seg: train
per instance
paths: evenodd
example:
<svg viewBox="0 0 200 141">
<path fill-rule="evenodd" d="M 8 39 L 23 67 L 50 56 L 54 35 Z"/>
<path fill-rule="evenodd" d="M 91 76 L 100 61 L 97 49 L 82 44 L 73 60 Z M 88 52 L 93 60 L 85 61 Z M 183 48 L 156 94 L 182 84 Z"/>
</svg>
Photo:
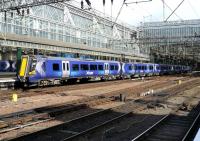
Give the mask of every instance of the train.
<svg viewBox="0 0 200 141">
<path fill-rule="evenodd" d="M 6 60 L 0 60 L 0 72 L 16 72 L 16 61 Z"/>
<path fill-rule="evenodd" d="M 68 58 L 57 57 L 31 56 L 25 55 L 22 56 L 20 68 L 18 76 L 20 82 L 29 86 L 32 84 L 43 85 L 57 84 L 60 83 L 62 84 L 66 82 L 73 82 L 78 80 L 83 81 L 87 81 L 91 79 L 108 80 L 117 79 L 121 79 L 139 77 L 151 76 L 160 75 L 173 74 L 186 73 L 190 71 L 191 69 L 189 66 L 177 65 L 153 64 L 155 63 L 129 63 L 117 61 L 95 60 L 84 60 Z"/>
</svg>

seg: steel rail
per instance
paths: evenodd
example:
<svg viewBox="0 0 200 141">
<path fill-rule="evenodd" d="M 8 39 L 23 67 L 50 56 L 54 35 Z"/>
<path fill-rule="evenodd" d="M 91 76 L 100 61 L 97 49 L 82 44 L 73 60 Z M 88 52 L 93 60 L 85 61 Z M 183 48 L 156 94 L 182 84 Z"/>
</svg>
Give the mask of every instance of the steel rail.
<svg viewBox="0 0 200 141">
<path fill-rule="evenodd" d="M 77 134 L 73 135 L 70 137 L 64 139 L 63 141 L 68 141 L 73 140 L 79 137 L 89 133 L 90 132 L 94 131 L 100 128 L 109 124 L 122 118 L 131 114 L 133 112 L 130 112 L 126 113 L 117 117 L 116 117 L 101 124 L 88 129 Z"/>
<path fill-rule="evenodd" d="M 19 112 L 14 113 L 0 116 L 0 120 L 3 122 L 0 122 L 0 133 L 8 132 L 14 130 L 21 128 L 28 127 L 26 126 L 31 126 L 35 124 L 45 122 L 51 120 L 52 120 L 57 116 L 70 111 L 80 109 L 88 107 L 86 105 L 86 104 L 71 105 L 67 106 L 64 104 L 62 105 L 57 105 L 44 107 L 40 108 L 36 108 L 36 109 Z M 32 121 L 31 122 L 31 123 L 28 122 Z M 26 123 L 27 121 L 27 125 Z"/>
<path fill-rule="evenodd" d="M 192 138 L 190 138 L 191 136 L 191 134 L 193 134 L 195 130 L 195 124 L 196 126 L 199 119 L 200 121 L 200 111 L 199 113 L 195 119 L 194 120 L 187 132 L 183 138 L 182 141 L 186 141 Z M 197 105 L 200 106 L 200 104 Z"/>
<path fill-rule="evenodd" d="M 74 122 L 82 121 L 84 119 L 88 119 L 94 117 L 96 117 L 98 115 L 104 114 L 112 110 L 110 109 L 104 109 L 106 110 L 102 110 L 88 114 L 74 119 L 70 120 L 58 125 L 54 126 L 38 131 L 25 135 L 20 136 L 16 138 L 11 139 L 10 141 L 23 141 L 27 140 L 34 139 L 34 137 L 39 136 L 41 134 L 49 132 L 55 129 L 58 129 L 63 127 L 68 124 L 70 124 Z"/>
<path fill-rule="evenodd" d="M 97 126 L 97 127 L 93 127 L 89 129 L 88 127 L 88 129 L 77 134 L 78 137 L 80 133 L 80 135 L 84 135 L 84 134 L 89 132 L 93 130 L 93 128 L 97 128 L 98 126 L 100 127 L 107 124 L 107 121 L 109 123 L 107 120 L 106 122 L 102 123 L 100 123 L 102 124 Z M 84 117 L 86 118 L 90 116 L 91 114 L 90 114 L 77 118 L 74 119 L 66 122 L 64 124 L 77 120 L 81 118 L 85 118 Z M 26 136 L 32 135 L 35 133 L 33 133 L 23 136 L 21 136 L 15 139 L 12 140 L 16 140 L 22 138 Z M 121 117 L 125 116 L 126 114 L 125 115 L 121 115 L 118 117 L 116 117 L 116 119 L 111 119 L 110 123 L 111 122 L 113 120 L 114 121 Z M 49 128 L 45 129 L 37 132 L 41 132 L 49 130 Z M 111 109 L 107 109 L 105 110 L 97 111 L 97 113 L 104 111 L 110 110 Z M 167 118 L 168 117 L 166 114 L 166 116 L 163 120 Z M 54 127 L 49 127 L 51 128 L 58 127 L 56 126 L 52 126 Z M 59 125 L 57 126 L 63 126 L 63 124 Z M 71 137 L 75 136 L 73 137 L 77 137 L 74 135 L 72 136 Z M 92 113 L 92 116 L 94 114 L 96 113 Z M 64 138 L 67 140 L 68 140 L 68 138 Z M 134 100 L 132 101 L 131 102 L 132 102 L 136 101 Z M 197 81 L 193 81 L 191 82 L 195 82 Z M 131 113 L 127 113 L 127 115 L 129 114 Z M 177 94 L 177 92 L 174 93 Z M 131 101 L 127 102 L 129 103 Z M 38 133 L 36 132 L 35 132 L 36 134 Z M 168 95 L 171 96 L 173 95 Z M 157 124 L 159 124 L 158 122 Z"/>
<path fill-rule="evenodd" d="M 165 116 L 161 119 L 146 130 L 133 139 L 131 140 L 134 141 L 139 141 L 143 140 L 150 135 L 151 137 L 151 132 L 153 132 L 156 127 L 158 127 L 162 125 L 163 123 L 168 121 L 169 119 L 170 121 L 170 116 L 174 117 L 173 116 L 173 113 L 171 113 Z M 193 122 L 191 124 L 188 128 L 189 128 L 186 132 L 182 138 L 182 141 L 184 141 L 188 140 L 192 133 L 193 130 L 194 132 L 194 128 L 196 124 L 200 117 L 200 113 L 197 114 L 197 117 L 196 114 L 197 113 L 196 110 L 198 110 L 199 113 L 200 110 L 200 103 L 196 105 L 190 112 L 190 113 L 194 112 L 194 115 L 193 113 L 192 118 L 194 118 Z M 181 106 L 178 106 L 178 108 L 172 112 L 177 112 L 178 110 Z M 193 111 L 194 109 L 195 111 Z M 181 128 L 183 128 L 182 126 Z"/>
<path fill-rule="evenodd" d="M 150 133 L 152 130 L 158 126 L 171 115 L 169 114 L 167 115 L 162 118 L 157 122 L 150 127 L 139 135 L 133 139 L 131 140 L 133 141 L 137 141 L 142 139 L 145 135 Z"/>
</svg>

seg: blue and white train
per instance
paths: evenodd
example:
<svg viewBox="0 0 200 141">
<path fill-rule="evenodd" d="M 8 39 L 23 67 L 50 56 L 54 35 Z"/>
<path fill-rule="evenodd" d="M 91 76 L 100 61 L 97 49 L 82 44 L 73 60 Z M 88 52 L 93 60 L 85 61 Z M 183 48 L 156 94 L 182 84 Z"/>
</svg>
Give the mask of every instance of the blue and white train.
<svg viewBox="0 0 200 141">
<path fill-rule="evenodd" d="M 0 72 L 16 72 L 16 62 L 15 61 L 1 60 L 0 61 Z"/>
<path fill-rule="evenodd" d="M 98 78 L 102 80 L 113 79 L 129 78 L 145 76 L 161 75 L 168 74 L 182 73 L 189 72 L 190 68 L 189 66 L 171 65 L 156 64 L 148 63 L 127 63 L 116 61 L 94 60 L 83 60 L 73 59 L 54 57 L 29 56 L 22 56 L 22 60 L 20 70 L 18 76 L 19 80 L 25 84 L 29 85 L 32 84 L 39 84 L 46 85 L 58 83 L 63 83 L 68 81 L 87 80 L 95 78 Z"/>
</svg>

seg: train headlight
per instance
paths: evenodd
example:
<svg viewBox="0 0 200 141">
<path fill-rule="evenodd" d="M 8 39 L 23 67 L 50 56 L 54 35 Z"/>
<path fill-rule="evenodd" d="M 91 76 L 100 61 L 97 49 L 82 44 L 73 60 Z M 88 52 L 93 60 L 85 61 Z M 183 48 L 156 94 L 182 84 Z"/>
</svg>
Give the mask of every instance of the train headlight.
<svg viewBox="0 0 200 141">
<path fill-rule="evenodd" d="M 36 73 L 35 69 L 34 71 L 29 72 L 29 75 L 35 75 Z"/>
</svg>

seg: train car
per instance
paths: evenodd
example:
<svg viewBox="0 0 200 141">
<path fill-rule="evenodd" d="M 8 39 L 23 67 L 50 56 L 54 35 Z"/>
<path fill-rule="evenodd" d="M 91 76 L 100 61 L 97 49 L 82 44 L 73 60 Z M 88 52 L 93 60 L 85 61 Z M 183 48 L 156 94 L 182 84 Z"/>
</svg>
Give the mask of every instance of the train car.
<svg viewBox="0 0 200 141">
<path fill-rule="evenodd" d="M 192 71 L 192 68 L 189 66 L 185 66 L 185 72 L 188 73 Z"/>
<path fill-rule="evenodd" d="M 154 68 L 153 75 L 154 75 L 158 76 L 160 73 L 160 65 L 158 64 L 154 64 Z"/>
<path fill-rule="evenodd" d="M 171 73 L 169 74 L 175 74 L 176 73 L 175 70 L 175 65 L 170 65 L 171 67 Z"/>
<path fill-rule="evenodd" d="M 15 72 L 16 70 L 16 62 L 14 61 L 10 61 L 6 60 L 2 61 L 4 60 L 0 61 L 0 72 Z"/>
<path fill-rule="evenodd" d="M 121 67 L 122 65 L 122 76 L 120 77 L 125 78 L 133 78 L 135 74 L 135 68 L 133 63 L 122 63 Z"/>
<path fill-rule="evenodd" d="M 106 79 L 115 79 L 120 76 L 120 63 L 116 61 L 104 61 L 84 60 L 72 59 L 53 57 L 39 57 L 35 56 L 31 57 L 27 56 L 23 56 L 22 58 L 22 62 L 20 71 L 19 75 L 19 79 L 23 82 L 31 84 L 34 83 L 45 84 L 52 83 L 60 81 L 60 82 L 64 82 L 69 80 L 73 80 L 75 81 L 78 79 L 83 80 L 87 80 L 98 77 L 103 80 Z"/>
<path fill-rule="evenodd" d="M 160 64 L 160 74 L 158 75 L 163 75 L 168 74 L 168 66 L 165 64 Z"/>
<path fill-rule="evenodd" d="M 182 73 L 186 73 L 190 72 L 190 67 L 188 66 L 182 66 Z"/>
<path fill-rule="evenodd" d="M 181 72 L 181 66 L 179 65 L 175 65 L 175 72 L 176 74 L 180 74 Z"/>
<path fill-rule="evenodd" d="M 97 78 L 103 80 L 107 80 L 121 78 L 125 78 L 140 77 L 157 75 L 172 74 L 178 73 L 189 72 L 191 68 L 187 66 L 173 65 L 158 64 L 148 63 L 126 63 L 115 61 L 91 60 L 84 60 L 74 59 L 55 57 L 33 56 L 22 56 L 22 60 L 20 70 L 18 75 L 19 81 L 27 85 L 37 83 L 39 86 L 40 84 L 45 85 L 63 83 L 70 81 L 78 81 L 76 80 L 84 81 Z"/>
<path fill-rule="evenodd" d="M 145 65 L 147 66 L 146 74 L 144 75 L 149 76 L 153 76 L 154 74 L 155 68 L 154 64 L 150 63 L 149 63 Z"/>
<path fill-rule="evenodd" d="M 134 64 L 135 71 L 134 76 L 135 77 L 143 77 L 147 75 L 148 74 L 147 65 L 148 64 L 135 63 L 137 64 Z"/>
</svg>

